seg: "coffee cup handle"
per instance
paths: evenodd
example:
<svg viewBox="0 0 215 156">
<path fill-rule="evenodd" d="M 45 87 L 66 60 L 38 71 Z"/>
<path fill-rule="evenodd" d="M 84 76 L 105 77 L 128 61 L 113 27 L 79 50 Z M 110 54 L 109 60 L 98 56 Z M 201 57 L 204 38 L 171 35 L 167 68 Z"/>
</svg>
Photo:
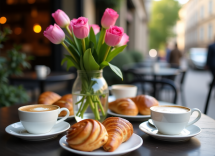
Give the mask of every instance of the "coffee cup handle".
<svg viewBox="0 0 215 156">
<path fill-rule="evenodd" d="M 47 70 L 47 75 L 49 75 L 51 71 L 51 69 L 50 68 L 46 66 Z"/>
<path fill-rule="evenodd" d="M 57 124 L 67 119 L 70 113 L 68 109 L 66 108 L 61 108 L 59 111 L 58 115 L 61 113 L 59 112 L 66 110 L 64 111 L 68 111 L 67 112 L 66 116 L 56 122 L 55 124 Z"/>
<path fill-rule="evenodd" d="M 188 123 L 186 127 L 187 127 L 194 124 L 195 123 L 201 118 L 201 111 L 199 109 L 195 108 L 191 109 L 191 116 L 195 110 L 196 111 L 198 112 L 198 116 L 193 120 Z"/>
</svg>

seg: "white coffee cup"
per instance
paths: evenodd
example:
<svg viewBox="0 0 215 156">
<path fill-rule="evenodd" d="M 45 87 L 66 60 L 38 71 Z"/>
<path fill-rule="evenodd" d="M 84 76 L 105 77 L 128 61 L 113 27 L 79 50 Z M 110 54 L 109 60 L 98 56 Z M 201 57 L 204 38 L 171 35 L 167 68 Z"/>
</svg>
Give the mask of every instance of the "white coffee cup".
<svg viewBox="0 0 215 156">
<path fill-rule="evenodd" d="M 137 86 L 133 85 L 121 84 L 117 84 L 119 85 L 112 85 L 110 89 L 112 94 L 113 94 L 116 99 L 122 98 L 135 97 L 137 93 Z"/>
<path fill-rule="evenodd" d="M 51 105 L 35 104 L 36 105 L 31 105 L 23 106 L 18 109 L 19 118 L 23 126 L 29 133 L 36 134 L 40 134 L 49 132 L 53 127 L 54 125 L 59 123 L 67 119 L 70 113 L 68 109 L 66 108 L 60 108 L 60 107 L 55 105 Z M 59 115 L 61 111 L 65 111 L 63 110 L 67 111 L 67 115 L 61 119 L 57 121 Z M 51 109 L 48 108 L 50 107 Z"/>
<path fill-rule="evenodd" d="M 48 76 L 46 75 L 49 75 L 51 71 L 50 68 L 44 65 L 39 65 L 35 66 L 36 73 L 38 78 L 42 79 L 46 77 Z"/>
<path fill-rule="evenodd" d="M 160 106 L 154 106 L 150 108 L 151 112 L 151 118 L 155 126 L 161 134 L 173 135 L 180 134 L 180 133 L 184 128 L 189 126 L 193 124 L 198 121 L 201 117 L 201 112 L 199 109 L 195 108 L 190 109 L 190 108 L 185 107 L 181 106 L 164 105 Z M 194 111 L 198 112 L 198 116 L 193 120 L 189 122 L 190 117 Z"/>
</svg>

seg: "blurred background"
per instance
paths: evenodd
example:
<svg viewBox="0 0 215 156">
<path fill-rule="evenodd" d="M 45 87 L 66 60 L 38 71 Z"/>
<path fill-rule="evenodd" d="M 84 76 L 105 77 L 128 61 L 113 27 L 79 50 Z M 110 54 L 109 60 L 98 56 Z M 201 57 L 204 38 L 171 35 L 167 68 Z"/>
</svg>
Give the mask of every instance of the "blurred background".
<svg viewBox="0 0 215 156">
<path fill-rule="evenodd" d="M 61 61 L 67 52 L 61 45 L 56 45 L 52 44 L 43 36 L 43 32 L 50 24 L 54 24 L 54 20 L 50 15 L 58 9 L 62 9 L 71 19 L 83 16 L 88 18 L 90 24 L 99 24 L 104 11 L 107 8 L 112 8 L 118 12 L 119 16 L 116 25 L 123 27 L 129 38 L 127 49 L 118 56 L 111 62 L 125 72 L 136 67 L 154 67 L 157 62 L 160 68 L 163 66 L 178 69 L 182 69 L 187 72 L 182 84 L 180 74 L 173 77 L 168 78 L 174 81 L 178 93 L 177 104 L 192 107 L 197 107 L 204 111 L 207 97 L 213 78 L 213 73 L 206 64 L 208 51 L 208 46 L 214 43 L 215 35 L 215 0 L 0 0 L 0 58 L 8 58 L 8 51 L 18 45 L 20 45 L 18 52 L 26 55 L 26 58 L 31 55 L 31 59 L 27 59 L 27 63 L 19 69 L 21 73 L 34 72 L 36 65 L 44 65 L 49 66 L 52 72 L 66 72 L 66 67 L 61 65 Z M 37 84 L 33 84 L 26 82 L 13 83 L 13 85 L 21 85 L 30 97 L 27 101 L 32 101 L 36 100 L 39 93 Z M 71 91 L 72 81 L 69 85 L 63 82 L 55 83 L 49 82 L 46 87 L 46 90 L 52 90 L 61 94 Z M 107 67 L 104 71 L 104 76 L 109 86 L 113 84 L 124 83 Z M 208 113 L 211 117 L 215 118 L 212 110 L 215 110 L 215 93 L 212 92 L 210 100 Z M 3 59 L 0 59 L 0 77 L 2 82 L 4 77 L 9 77 L 9 75 L 3 76 Z M 171 53 L 176 52 L 180 52 L 181 56 L 171 56 Z M 151 85 L 145 85 L 144 90 L 151 89 Z M 183 84 L 183 90 L 184 98 L 180 98 L 182 89 Z M 70 69 L 69 73 L 76 73 L 75 69 Z M 151 75 L 145 75 L 149 80 Z M 0 98 L 0 104 L 5 98 Z M 130 75 L 129 79 L 133 79 Z"/>
</svg>

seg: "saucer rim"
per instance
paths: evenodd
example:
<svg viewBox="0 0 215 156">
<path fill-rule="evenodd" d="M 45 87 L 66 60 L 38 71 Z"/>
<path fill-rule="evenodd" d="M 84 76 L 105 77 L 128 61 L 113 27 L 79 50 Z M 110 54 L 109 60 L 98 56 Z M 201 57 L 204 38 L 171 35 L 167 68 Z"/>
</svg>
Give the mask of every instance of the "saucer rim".
<svg viewBox="0 0 215 156">
<path fill-rule="evenodd" d="M 148 131 L 146 131 L 140 128 L 141 125 L 146 123 L 147 124 L 151 125 L 152 126 L 148 121 L 144 121 L 146 122 L 142 122 L 139 126 L 139 129 L 145 133 L 149 135 L 151 135 L 157 137 L 167 138 L 171 139 L 172 137 L 172 139 L 177 138 L 190 138 L 197 135 L 201 133 L 202 129 L 196 125 L 189 125 L 192 126 L 196 127 L 200 130 L 196 133 L 191 135 L 180 136 L 176 135 L 167 135 L 155 134 Z M 157 128 L 154 126 L 153 126 L 153 127 Z"/>
<path fill-rule="evenodd" d="M 101 155 L 108 156 L 120 155 L 118 154 L 122 155 L 133 151 L 136 150 L 142 146 L 143 142 L 142 136 L 141 138 L 138 134 L 133 133 L 131 137 L 134 135 L 134 136 L 138 138 L 140 142 L 134 147 L 133 147 L 130 149 L 126 151 L 116 152 L 109 152 L 103 151 L 105 152 L 94 153 L 93 151 L 91 152 L 81 151 L 73 149 L 63 145 L 64 144 L 65 144 L 66 135 L 62 136 L 59 141 L 60 146 L 64 149 L 68 151 L 73 153 L 82 155 L 97 156 Z"/>
<path fill-rule="evenodd" d="M 5 129 L 6 132 L 11 135 L 19 137 L 23 137 L 27 138 L 34 137 L 43 137 L 55 135 L 59 134 L 64 132 L 70 128 L 70 124 L 68 122 L 62 121 L 61 123 L 67 124 L 67 128 L 64 129 L 55 133 L 51 133 L 47 132 L 49 133 L 39 134 L 33 134 L 29 135 L 17 134 L 11 133 L 8 129 L 14 124 L 19 123 L 23 126 L 24 130 L 25 129 L 21 122 L 12 123 L 12 124 L 8 125 Z"/>
</svg>

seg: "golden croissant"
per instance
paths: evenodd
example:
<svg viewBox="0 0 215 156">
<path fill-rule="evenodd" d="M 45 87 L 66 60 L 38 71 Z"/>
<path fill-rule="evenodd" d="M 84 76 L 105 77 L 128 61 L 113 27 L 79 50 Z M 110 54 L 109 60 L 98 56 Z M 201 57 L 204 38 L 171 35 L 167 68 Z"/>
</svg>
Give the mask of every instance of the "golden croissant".
<svg viewBox="0 0 215 156">
<path fill-rule="evenodd" d="M 61 98 L 61 96 L 53 92 L 47 91 L 45 92 L 44 92 L 39 96 L 38 100 L 38 104 L 44 104 L 51 105 L 55 102 Z"/>
<path fill-rule="evenodd" d="M 66 140 L 68 144 L 71 148 L 83 151 L 92 151 L 101 147 L 107 142 L 108 138 L 108 134 L 104 126 L 99 122 L 95 120 L 91 119 L 85 119 L 71 126 L 67 133 L 67 140 Z"/>
<path fill-rule="evenodd" d="M 148 95 L 141 95 L 131 98 L 130 99 L 136 104 L 140 114 L 144 115 L 148 115 L 152 114 L 150 112 L 150 107 L 154 106 L 158 106 L 159 104 L 157 100 L 153 97 Z"/>
<path fill-rule="evenodd" d="M 65 94 L 67 95 L 62 96 L 59 100 L 53 103 L 53 105 L 57 105 L 58 106 L 61 108 L 67 108 L 69 110 L 70 114 L 68 115 L 72 116 L 70 115 L 74 115 L 73 108 L 72 102 L 73 104 L 72 94 Z M 62 111 L 59 115 L 61 117 L 66 116 L 67 112 L 66 111 Z"/>
<path fill-rule="evenodd" d="M 108 140 L 107 142 L 103 147 L 105 151 L 111 152 L 117 149 L 120 145 L 122 143 L 126 141 L 130 138 L 133 133 L 133 128 L 132 124 L 128 121 L 122 118 L 116 117 L 110 117 L 103 121 L 103 125 L 104 125 L 107 131 L 108 135 Z"/>
<path fill-rule="evenodd" d="M 138 113 L 138 109 L 136 105 L 131 99 L 123 98 L 121 99 L 119 99 L 109 103 L 108 107 L 110 110 L 119 114 L 125 115 L 136 116 Z"/>
</svg>

